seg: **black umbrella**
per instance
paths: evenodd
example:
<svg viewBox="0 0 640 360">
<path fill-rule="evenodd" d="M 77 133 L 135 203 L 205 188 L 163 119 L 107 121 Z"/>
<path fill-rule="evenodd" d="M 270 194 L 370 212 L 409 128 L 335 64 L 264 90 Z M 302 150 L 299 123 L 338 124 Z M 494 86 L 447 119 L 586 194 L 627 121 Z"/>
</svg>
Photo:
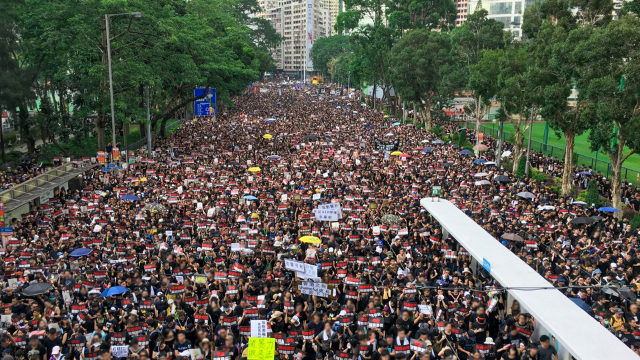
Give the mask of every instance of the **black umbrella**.
<svg viewBox="0 0 640 360">
<path fill-rule="evenodd" d="M 494 181 L 500 182 L 504 182 L 506 183 L 511 182 L 511 179 L 508 177 L 503 175 L 499 175 L 494 178 Z"/>
<path fill-rule="evenodd" d="M 231 161 L 233 162 L 229 162 L 228 165 L 231 166 L 238 166 L 241 164 L 235 161 Z"/>
<path fill-rule="evenodd" d="M 48 283 L 36 283 L 29 286 L 23 290 L 23 294 L 27 296 L 34 296 L 39 295 L 45 293 L 51 289 L 53 287 Z"/>
<path fill-rule="evenodd" d="M 575 224 L 579 225 L 584 224 L 588 224 L 596 222 L 597 220 L 591 217 L 576 217 L 570 221 L 571 224 Z"/>
<path fill-rule="evenodd" d="M 317 140 L 317 136 L 315 135 L 308 135 L 307 137 L 306 135 L 304 139 L 309 140 Z"/>
<path fill-rule="evenodd" d="M 592 216 L 591 218 L 595 220 L 595 221 L 599 221 L 605 219 L 605 217 L 599 216 Z"/>
</svg>

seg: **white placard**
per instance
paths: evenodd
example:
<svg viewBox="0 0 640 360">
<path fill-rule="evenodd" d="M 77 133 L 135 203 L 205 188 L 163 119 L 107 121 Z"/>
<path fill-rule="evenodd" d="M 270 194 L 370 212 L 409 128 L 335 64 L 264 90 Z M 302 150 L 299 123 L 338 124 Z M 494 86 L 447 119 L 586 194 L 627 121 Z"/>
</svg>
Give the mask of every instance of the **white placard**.
<svg viewBox="0 0 640 360">
<path fill-rule="evenodd" d="M 112 346 L 111 348 L 112 356 L 115 358 L 124 358 L 128 357 L 128 347 L 130 346 L 125 345 L 123 346 Z"/>
<path fill-rule="evenodd" d="M 267 320 L 251 320 L 251 337 L 256 338 L 266 338 L 267 336 Z"/>
</svg>

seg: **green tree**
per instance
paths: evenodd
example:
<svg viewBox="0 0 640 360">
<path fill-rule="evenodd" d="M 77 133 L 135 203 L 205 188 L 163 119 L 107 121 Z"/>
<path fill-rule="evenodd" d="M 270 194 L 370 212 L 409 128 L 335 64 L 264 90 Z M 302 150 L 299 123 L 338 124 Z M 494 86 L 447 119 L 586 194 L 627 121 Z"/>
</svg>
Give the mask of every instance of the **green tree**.
<svg viewBox="0 0 640 360">
<path fill-rule="evenodd" d="M 333 59 L 340 57 L 341 55 L 349 52 L 351 48 L 350 43 L 350 39 L 348 36 L 340 35 L 333 35 L 335 36 L 326 37 L 318 39 L 313 45 L 310 54 L 315 70 L 319 71 L 324 74 L 329 73 L 328 68 L 328 63 Z"/>
<path fill-rule="evenodd" d="M 404 99 L 419 104 L 422 121 L 427 129 L 431 129 L 431 106 L 441 84 L 442 78 L 441 69 L 447 62 L 451 61 L 450 42 L 449 34 L 427 30 L 413 30 L 403 36 L 396 46 L 392 49 L 390 58 L 392 81 L 395 90 L 403 94 Z"/>
<path fill-rule="evenodd" d="M 210 1 L 206 0 L 168 0 L 161 2 L 138 0 L 121 1 L 79 0 L 62 1 L 30 0 L 25 4 L 18 7 L 15 31 L 20 39 L 20 48 L 15 57 L 20 63 L 20 69 L 36 69 L 36 74 L 30 82 L 43 103 L 37 122 L 48 129 L 47 136 L 55 131 L 52 141 L 71 132 L 77 140 L 87 133 L 86 118 L 92 118 L 99 148 L 103 148 L 111 124 L 107 70 L 106 29 L 103 14 L 142 12 L 142 18 L 136 19 L 129 16 L 111 17 L 110 27 L 115 109 L 118 129 L 128 122 L 145 123 L 144 87 L 151 86 L 152 129 L 159 129 L 164 136 L 166 121 L 182 111 L 194 101 L 193 88 L 197 86 L 216 87 L 219 102 L 229 103 L 232 96 L 242 93 L 248 83 L 259 78 L 260 72 L 274 67 L 266 49 L 277 45 L 279 38 L 269 23 L 255 19 L 251 14 L 259 9 L 255 0 Z M 74 107 L 73 115 L 69 115 L 67 105 L 72 100 Z M 29 125 L 20 127 L 24 138 Z"/>
<path fill-rule="evenodd" d="M 569 0 L 549 0 L 536 4 L 525 11 L 523 31 L 530 40 L 529 52 L 544 77 L 543 93 L 540 114 L 559 135 L 563 134 L 565 138 L 565 152 L 562 182 L 562 196 L 568 196 L 571 192 L 571 181 L 574 153 L 575 137 L 581 134 L 589 128 L 589 120 L 583 115 L 590 100 L 586 98 L 585 91 L 590 82 L 589 72 L 583 72 L 576 56 L 576 48 L 589 39 L 594 28 L 594 24 L 586 24 L 580 17 L 585 11 L 579 15 L 571 11 L 572 7 Z M 595 18 L 599 19 L 595 25 L 603 25 L 606 15 L 611 12 L 609 6 L 604 6 L 601 11 L 606 11 Z M 570 106 L 567 99 L 575 88 L 578 94 L 575 106 Z M 582 9 L 591 14 L 597 13 L 600 3 L 592 3 L 596 8 L 587 8 L 585 3 Z"/>
<path fill-rule="evenodd" d="M 590 180 L 587 187 L 586 192 L 585 201 L 589 206 L 593 203 L 597 209 L 605 204 L 604 203 L 599 193 L 597 182 L 596 180 Z"/>
<path fill-rule="evenodd" d="M 611 179 L 612 185 L 611 194 L 613 207 L 622 208 L 621 196 L 622 166 L 628 157 L 640 150 L 640 63 L 638 59 L 638 49 L 636 45 L 640 39 L 640 20 L 634 16 L 624 16 L 620 20 L 612 21 L 605 27 L 594 30 L 589 39 L 576 48 L 576 56 L 583 69 L 584 76 L 591 79 L 585 91 L 585 96 L 591 102 L 584 111 L 591 120 L 589 138 L 592 150 L 600 149 L 609 155 L 612 170 Z M 627 146 L 631 151 L 624 151 Z"/>
<path fill-rule="evenodd" d="M 468 108 L 476 121 L 476 133 L 479 132 L 480 124 L 496 91 L 497 73 L 491 73 L 489 68 L 477 68 L 472 72 L 472 67 L 480 62 L 483 56 L 483 51 L 501 49 L 510 42 L 510 33 L 505 33 L 503 29 L 503 23 L 487 18 L 488 13 L 485 9 L 479 8 L 469 15 L 466 22 L 452 31 L 452 55 L 455 59 L 443 68 L 444 78 L 442 86 L 442 93 L 452 94 L 461 90 L 471 90 L 473 94 L 473 100 Z"/>
</svg>

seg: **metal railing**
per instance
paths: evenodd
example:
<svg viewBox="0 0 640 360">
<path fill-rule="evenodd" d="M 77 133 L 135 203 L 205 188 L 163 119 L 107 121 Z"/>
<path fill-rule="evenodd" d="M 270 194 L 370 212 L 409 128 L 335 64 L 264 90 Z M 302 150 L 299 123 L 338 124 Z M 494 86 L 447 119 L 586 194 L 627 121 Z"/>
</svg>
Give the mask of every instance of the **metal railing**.
<svg viewBox="0 0 640 360">
<path fill-rule="evenodd" d="M 583 166 L 590 167 L 595 172 L 600 172 L 603 176 L 610 177 L 611 173 L 611 165 L 607 155 L 603 154 L 604 160 L 584 155 L 574 152 L 574 157 L 573 162 L 574 166 Z M 553 158 L 564 159 L 565 152 L 564 148 L 557 147 L 537 141 L 531 140 L 531 150 L 543 153 Z M 622 178 L 624 182 L 630 182 L 637 185 L 640 181 L 640 171 L 624 167 L 622 169 Z M 498 126 L 489 126 L 481 124 L 480 129 L 485 135 L 497 139 L 499 134 Z M 503 130 L 503 141 L 510 143 L 514 139 L 514 134 Z M 475 123 L 464 122 L 464 126 L 475 131 Z"/>
</svg>

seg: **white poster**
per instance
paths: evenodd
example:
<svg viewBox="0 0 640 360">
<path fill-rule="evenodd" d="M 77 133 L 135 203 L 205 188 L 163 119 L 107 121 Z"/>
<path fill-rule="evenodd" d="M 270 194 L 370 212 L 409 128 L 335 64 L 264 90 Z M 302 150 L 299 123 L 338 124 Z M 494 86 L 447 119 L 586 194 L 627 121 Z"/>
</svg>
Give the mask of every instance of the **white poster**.
<svg viewBox="0 0 640 360">
<path fill-rule="evenodd" d="M 267 320 L 251 320 L 251 336 L 249 337 L 256 338 L 266 338 L 267 336 Z"/>
<path fill-rule="evenodd" d="M 112 356 L 115 358 L 124 358 L 128 357 L 128 346 L 126 345 L 124 346 L 112 346 L 111 348 L 112 352 Z"/>
<path fill-rule="evenodd" d="M 313 0 L 307 0 L 307 44 L 306 48 L 307 52 L 306 59 L 307 57 L 307 65 L 306 63 L 307 68 L 313 68 L 313 63 L 310 54 L 313 44 Z"/>
</svg>

